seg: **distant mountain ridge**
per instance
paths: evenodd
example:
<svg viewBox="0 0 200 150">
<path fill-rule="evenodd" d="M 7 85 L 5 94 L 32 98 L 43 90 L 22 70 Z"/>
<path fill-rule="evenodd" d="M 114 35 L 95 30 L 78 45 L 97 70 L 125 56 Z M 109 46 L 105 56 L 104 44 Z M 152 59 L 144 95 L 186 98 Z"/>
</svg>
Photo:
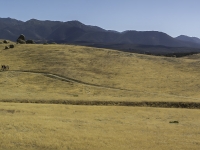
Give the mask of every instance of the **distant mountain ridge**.
<svg viewBox="0 0 200 150">
<path fill-rule="evenodd" d="M 200 39 L 196 37 L 190 37 L 185 35 L 181 35 L 175 38 L 182 41 L 197 43 L 198 44 L 200 44 Z"/>
<path fill-rule="evenodd" d="M 0 18 L 0 39 L 7 39 L 15 41 L 20 34 L 24 34 L 26 37 L 26 39 L 31 39 L 41 41 L 54 41 L 60 43 L 82 43 L 99 44 L 103 43 L 104 44 L 128 44 L 151 45 L 155 45 L 153 46 L 159 45 L 171 47 L 185 47 L 200 48 L 200 39 L 193 37 L 181 36 L 174 38 L 170 36 L 165 33 L 156 31 L 140 31 L 128 30 L 123 32 L 119 32 L 110 30 L 106 30 L 101 28 L 97 26 L 86 25 L 78 21 L 70 21 L 66 22 L 56 21 L 51 21 L 47 20 L 45 21 L 41 21 L 36 19 L 32 19 L 25 22 L 14 19 L 8 18 Z"/>
</svg>

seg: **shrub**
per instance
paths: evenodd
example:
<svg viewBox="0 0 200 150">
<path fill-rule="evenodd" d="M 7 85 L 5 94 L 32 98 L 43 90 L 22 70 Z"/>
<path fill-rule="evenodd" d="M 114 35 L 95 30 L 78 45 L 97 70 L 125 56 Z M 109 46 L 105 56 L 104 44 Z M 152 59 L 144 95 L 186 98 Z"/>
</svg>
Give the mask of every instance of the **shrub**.
<svg viewBox="0 0 200 150">
<path fill-rule="evenodd" d="M 18 38 L 17 40 L 19 40 L 20 39 L 25 41 L 25 37 L 22 33 Z"/>
<path fill-rule="evenodd" d="M 36 43 L 32 40 L 28 40 L 27 39 L 26 44 L 34 44 Z"/>
<path fill-rule="evenodd" d="M 6 43 L 10 43 L 6 40 L 4 40 L 3 43 L 8 44 Z"/>
<path fill-rule="evenodd" d="M 7 46 L 5 46 L 5 49 L 9 49 L 9 47 Z"/>
<path fill-rule="evenodd" d="M 22 40 L 23 39 L 19 39 L 18 38 L 17 43 L 22 44 L 26 44 L 26 41 Z"/>
<path fill-rule="evenodd" d="M 17 43 L 24 44 L 26 44 L 25 37 L 22 33 L 18 38 L 17 41 Z"/>
<path fill-rule="evenodd" d="M 51 42 L 51 44 L 58 44 L 55 42 Z"/>
<path fill-rule="evenodd" d="M 9 48 L 14 48 L 14 45 L 12 43 L 10 46 L 9 44 Z"/>
<path fill-rule="evenodd" d="M 168 123 L 180 123 L 177 121 L 171 121 Z"/>
</svg>

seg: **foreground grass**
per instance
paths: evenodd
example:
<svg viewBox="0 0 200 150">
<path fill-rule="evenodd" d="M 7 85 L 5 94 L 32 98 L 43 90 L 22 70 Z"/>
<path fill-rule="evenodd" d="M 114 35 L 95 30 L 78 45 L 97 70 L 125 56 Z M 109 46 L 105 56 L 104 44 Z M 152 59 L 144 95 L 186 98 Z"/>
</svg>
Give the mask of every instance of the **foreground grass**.
<svg viewBox="0 0 200 150">
<path fill-rule="evenodd" d="M 0 63 L 5 64 L 10 66 L 10 71 L 6 72 L 0 72 L 0 83 L 1 99 L 13 99 L 56 100 L 76 100 L 123 101 L 182 101 L 186 102 L 188 101 L 199 102 L 200 98 L 200 82 L 199 78 L 200 74 L 200 58 L 197 54 L 195 58 L 173 58 L 159 57 L 135 54 L 127 53 L 111 50 L 86 47 L 69 45 L 15 45 L 15 49 L 3 50 L 6 44 L 0 44 Z M 48 73 L 76 80 L 77 82 L 59 80 L 58 78 L 51 78 L 39 73 Z"/>
<path fill-rule="evenodd" d="M 177 109 L 151 108 L 145 108 L 105 106 L 82 106 L 35 104 L 24 104 L 4 103 L 0 103 L 0 118 L 1 122 L 0 127 L 0 149 L 50 149 L 112 149 L 167 149 L 200 149 L 200 132 L 199 128 L 200 124 L 200 114 L 199 110 Z M 171 121 L 178 121 L 178 124 L 168 123 Z"/>
</svg>

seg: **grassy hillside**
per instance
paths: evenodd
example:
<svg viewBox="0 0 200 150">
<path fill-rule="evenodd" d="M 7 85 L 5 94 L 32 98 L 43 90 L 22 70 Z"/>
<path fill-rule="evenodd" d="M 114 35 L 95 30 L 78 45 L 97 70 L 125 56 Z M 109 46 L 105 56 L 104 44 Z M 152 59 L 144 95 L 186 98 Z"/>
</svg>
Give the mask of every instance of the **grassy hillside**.
<svg viewBox="0 0 200 150">
<path fill-rule="evenodd" d="M 199 102 L 200 98 L 200 80 L 198 80 L 200 75 L 200 55 L 194 55 L 182 58 L 172 58 L 160 57 L 127 53 L 111 50 L 77 46 L 71 45 L 15 45 L 14 49 L 4 50 L 4 47 L 10 44 L 0 44 L 0 64 L 9 65 L 10 71 L 0 71 L 0 149 L 20 150 L 27 149 L 83 149 L 87 150 L 98 149 L 106 150 L 119 149 L 193 149 L 199 149 L 199 140 L 200 136 L 199 131 L 199 110 L 189 109 L 162 108 L 111 106 L 80 106 L 49 104 L 40 104 L 43 103 L 50 103 L 66 101 L 77 102 L 84 102 L 82 104 L 97 102 L 101 105 L 110 101 L 109 105 L 114 105 L 123 102 L 144 102 L 144 107 L 147 101 L 158 107 L 157 103 L 161 102 L 171 104 L 168 102 Z M 30 102 L 39 104 L 24 104 L 19 102 Z M 169 123 L 174 121 L 178 121 L 178 123 Z M 2 103 L 6 101 L 11 103 Z"/>
<path fill-rule="evenodd" d="M 99 100 L 103 101 L 107 100 L 112 101 L 191 101 L 198 102 L 200 99 L 200 80 L 198 80 L 200 75 L 200 59 L 199 55 L 182 58 L 169 58 L 127 53 L 111 50 L 69 45 L 18 45 L 16 44 L 14 49 L 4 50 L 5 44 L 0 44 L 0 64 L 10 65 L 10 70 L 8 71 L 0 72 L 0 90 L 2 95 L 0 99 L 15 100 L 24 99 L 33 100 Z"/>
</svg>

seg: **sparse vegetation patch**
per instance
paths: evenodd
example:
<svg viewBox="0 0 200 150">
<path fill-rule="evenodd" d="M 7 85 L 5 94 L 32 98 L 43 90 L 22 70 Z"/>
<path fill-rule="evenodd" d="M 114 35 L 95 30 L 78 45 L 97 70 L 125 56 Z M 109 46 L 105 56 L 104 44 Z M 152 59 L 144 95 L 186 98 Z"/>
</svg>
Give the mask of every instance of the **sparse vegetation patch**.
<svg viewBox="0 0 200 150">
<path fill-rule="evenodd" d="M 9 48 L 14 48 L 14 44 L 10 44 L 12 45 L 9 45 Z"/>
<path fill-rule="evenodd" d="M 17 43 L 22 44 L 26 44 L 25 36 L 22 34 L 18 37 L 17 42 Z"/>
<path fill-rule="evenodd" d="M 34 44 L 36 43 L 32 40 L 28 40 L 27 39 L 26 44 Z"/>
<path fill-rule="evenodd" d="M 2 42 L 6 44 L 10 42 L 6 40 L 4 40 L 4 41 Z"/>
<path fill-rule="evenodd" d="M 171 121 L 168 123 L 173 123 L 178 124 L 180 122 L 178 121 Z"/>
<path fill-rule="evenodd" d="M 9 47 L 9 46 L 5 46 L 5 50 L 10 48 Z"/>
</svg>

